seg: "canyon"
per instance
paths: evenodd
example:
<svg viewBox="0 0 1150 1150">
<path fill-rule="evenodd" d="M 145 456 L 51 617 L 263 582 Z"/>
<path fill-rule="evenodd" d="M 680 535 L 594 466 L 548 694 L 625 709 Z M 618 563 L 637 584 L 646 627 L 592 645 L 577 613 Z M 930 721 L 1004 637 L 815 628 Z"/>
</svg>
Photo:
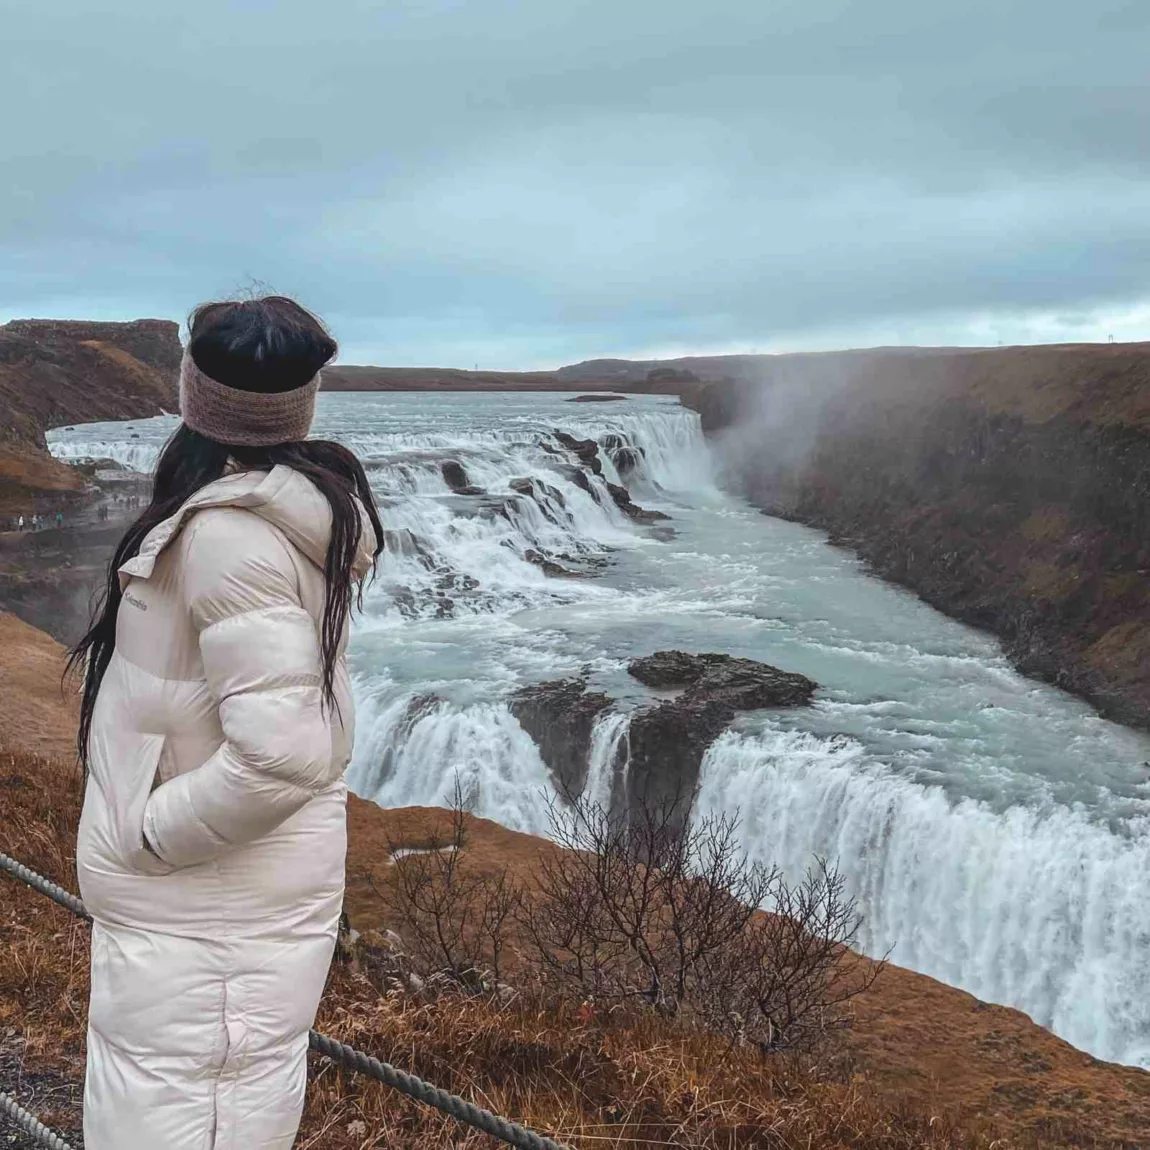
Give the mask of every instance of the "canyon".
<svg viewBox="0 0 1150 1150">
<path fill-rule="evenodd" d="M 882 577 L 908 587 L 940 610 L 999 635 L 1016 667 L 1089 699 L 1103 714 L 1140 726 L 1150 725 L 1150 345 L 1068 346 L 974 350 L 916 349 L 787 356 L 731 364 L 726 380 L 694 386 L 684 397 L 718 441 L 733 483 L 765 511 L 826 530 L 833 541 L 854 550 Z"/>
</svg>

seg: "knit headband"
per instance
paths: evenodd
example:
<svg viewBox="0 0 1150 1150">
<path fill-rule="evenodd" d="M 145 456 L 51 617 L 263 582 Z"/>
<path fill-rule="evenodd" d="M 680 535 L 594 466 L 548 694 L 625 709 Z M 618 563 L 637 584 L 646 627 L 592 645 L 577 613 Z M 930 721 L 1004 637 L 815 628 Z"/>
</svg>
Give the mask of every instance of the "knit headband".
<svg viewBox="0 0 1150 1150">
<path fill-rule="evenodd" d="M 277 393 L 251 392 L 224 385 L 206 375 L 198 368 L 189 352 L 184 351 L 180 372 L 180 410 L 183 421 L 189 428 L 219 443 L 235 446 L 271 446 L 305 439 L 310 431 L 320 379 L 319 374 L 302 386 L 289 391 Z"/>
</svg>

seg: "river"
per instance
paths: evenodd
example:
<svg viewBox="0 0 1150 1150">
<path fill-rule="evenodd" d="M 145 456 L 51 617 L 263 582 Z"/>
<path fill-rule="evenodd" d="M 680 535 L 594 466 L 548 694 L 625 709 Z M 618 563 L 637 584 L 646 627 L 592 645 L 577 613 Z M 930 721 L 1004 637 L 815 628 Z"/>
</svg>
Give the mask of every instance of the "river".
<svg viewBox="0 0 1150 1150">
<path fill-rule="evenodd" d="M 884 584 L 817 532 L 767 517 L 727 492 L 695 416 L 664 396 L 579 406 L 558 395 L 384 393 L 321 395 L 315 434 L 337 438 L 359 452 L 379 498 L 390 545 L 354 630 L 350 655 L 358 699 L 358 737 L 348 780 L 355 791 L 386 806 L 449 803 L 458 782 L 478 813 L 520 830 L 546 832 L 551 782 L 534 744 L 506 708 L 508 693 L 529 683 L 581 674 L 620 702 L 596 730 L 589 786 L 602 791 L 630 709 L 651 699 L 625 672 L 628 658 L 673 647 L 746 656 L 810 676 L 822 686 L 811 708 L 745 715 L 707 751 L 698 808 L 739 812 L 747 851 L 798 876 L 815 853 L 837 860 L 865 916 L 862 948 L 990 1000 L 1018 1007 L 1077 1046 L 1103 1058 L 1150 1067 L 1150 737 L 1101 719 L 1084 703 L 1014 672 L 994 639 L 945 617 L 903 590 Z M 583 437 L 622 436 L 644 455 L 626 481 L 636 502 L 671 516 L 655 528 L 634 523 L 618 509 L 597 477 L 584 490 L 551 430 Z M 171 417 L 53 431 L 50 446 L 61 459 L 107 457 L 146 470 L 175 421 Z M 447 459 L 459 461 L 484 495 L 452 495 L 438 466 Z M 590 578 L 552 578 L 540 569 L 541 557 Z M 531 496 L 511 491 L 515 479 L 535 479 Z"/>
</svg>

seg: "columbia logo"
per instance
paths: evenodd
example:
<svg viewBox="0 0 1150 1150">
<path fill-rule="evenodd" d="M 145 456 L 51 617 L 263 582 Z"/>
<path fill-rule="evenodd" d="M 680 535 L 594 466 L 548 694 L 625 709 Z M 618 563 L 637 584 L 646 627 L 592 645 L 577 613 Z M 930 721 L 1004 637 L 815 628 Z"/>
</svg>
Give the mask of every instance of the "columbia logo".
<svg viewBox="0 0 1150 1150">
<path fill-rule="evenodd" d="M 143 611 L 147 611 L 148 607 L 146 603 L 135 597 L 129 594 L 125 594 L 124 601 Z"/>
</svg>

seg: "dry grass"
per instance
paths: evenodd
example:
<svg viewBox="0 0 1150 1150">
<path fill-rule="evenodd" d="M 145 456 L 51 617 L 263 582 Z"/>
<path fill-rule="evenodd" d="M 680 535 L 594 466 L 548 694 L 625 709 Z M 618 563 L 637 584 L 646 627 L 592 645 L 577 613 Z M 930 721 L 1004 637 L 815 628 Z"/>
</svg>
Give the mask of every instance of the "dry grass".
<svg viewBox="0 0 1150 1150">
<path fill-rule="evenodd" d="M 484 1105 L 579 1147 L 809 1148 L 813 1150 L 991 1147 L 992 1137 L 936 1119 L 893 1110 L 861 1085 L 824 1079 L 814 1066 L 737 1051 L 707 1035 L 680 1033 L 652 1016 L 620 1020 L 590 1015 L 576 1003 L 542 1008 L 528 996 L 505 1007 L 465 997 L 416 1004 L 397 996 L 380 998 L 366 982 L 345 970 L 335 970 L 318 1026 Z M 330 1067 L 320 1067 L 311 1090 L 301 1145 L 361 1150 L 371 1147 L 464 1146 L 489 1144 L 391 1093 Z"/>
<path fill-rule="evenodd" d="M 992 1140 L 992 1132 L 905 1110 L 866 1086 L 812 1065 L 731 1048 L 715 1037 L 683 1032 L 656 1018 L 598 1014 L 579 1003 L 545 1003 L 530 989 L 505 1005 L 457 995 L 420 1003 L 399 995 L 381 996 L 368 978 L 345 964 L 333 967 L 317 1026 L 327 1032 L 506 1115 L 581 1147 L 671 1146 L 709 1148 L 763 1147 L 951 1150 L 1054 1143 Z M 88 928 L 36 893 L 5 879 L 4 933 L 0 943 L 0 1032 L 20 1042 L 23 1074 L 78 1081 L 82 1074 L 88 947 Z M 337 1149 L 491 1146 L 491 1141 L 374 1083 L 313 1058 L 314 1077 L 298 1146 Z M 73 890 L 73 847 L 78 810 L 75 770 L 32 754 L 0 753 L 0 787 L 5 811 L 0 846 Z M 48 1110 L 45 1117 L 66 1129 L 74 1128 L 75 1113 Z"/>
</svg>

